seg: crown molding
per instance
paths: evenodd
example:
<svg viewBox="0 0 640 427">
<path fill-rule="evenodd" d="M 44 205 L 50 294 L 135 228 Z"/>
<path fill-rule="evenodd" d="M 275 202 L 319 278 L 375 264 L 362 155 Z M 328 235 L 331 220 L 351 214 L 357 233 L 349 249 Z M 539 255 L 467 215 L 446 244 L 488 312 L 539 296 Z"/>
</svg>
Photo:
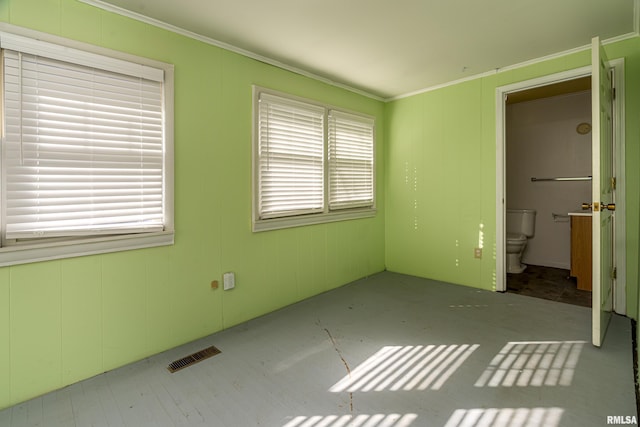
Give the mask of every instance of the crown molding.
<svg viewBox="0 0 640 427">
<path fill-rule="evenodd" d="M 116 6 L 112 5 L 100 0 L 78 0 L 81 2 L 109 12 L 123 16 L 193 39 L 259 61 L 305 77 L 364 96 L 379 101 L 384 101 L 384 98 L 366 91 L 349 86 L 299 68 L 286 64 L 282 62 L 230 44 L 208 37 L 199 34 L 135 12 Z"/>
<path fill-rule="evenodd" d="M 332 80 L 305 70 L 233 45 L 211 38 L 123 8 L 109 4 L 101 0 L 78 0 L 81 2 L 95 7 L 167 30 L 202 42 L 282 69 L 336 87 L 382 102 L 389 102 L 413 96 L 470 81 L 529 66 L 585 51 L 591 48 L 590 44 L 556 53 L 481 73 L 403 94 L 386 98 Z M 605 45 L 640 36 L 640 0 L 634 0 L 634 31 L 602 41 Z"/>
<path fill-rule="evenodd" d="M 591 49 L 591 44 L 590 44 L 556 53 L 496 69 L 464 78 L 429 87 L 393 97 L 384 99 L 385 103 L 425 93 L 466 82 L 494 75 L 505 72 L 514 70 L 560 58 L 573 54 L 586 51 Z M 602 45 L 606 45 L 637 37 L 640 35 L 636 31 L 618 36 L 602 41 Z M 634 0 L 636 5 L 640 5 L 640 0 Z M 640 10 L 640 6 L 637 10 Z"/>
</svg>

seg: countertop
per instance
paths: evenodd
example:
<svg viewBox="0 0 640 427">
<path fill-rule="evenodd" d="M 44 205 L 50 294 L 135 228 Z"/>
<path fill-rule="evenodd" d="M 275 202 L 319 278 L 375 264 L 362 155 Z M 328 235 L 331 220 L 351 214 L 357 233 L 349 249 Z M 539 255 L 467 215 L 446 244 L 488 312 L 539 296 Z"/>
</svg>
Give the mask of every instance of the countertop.
<svg viewBox="0 0 640 427">
<path fill-rule="evenodd" d="M 570 216 L 592 216 L 592 212 L 589 210 L 582 210 L 580 211 L 569 212 L 568 214 Z"/>
</svg>

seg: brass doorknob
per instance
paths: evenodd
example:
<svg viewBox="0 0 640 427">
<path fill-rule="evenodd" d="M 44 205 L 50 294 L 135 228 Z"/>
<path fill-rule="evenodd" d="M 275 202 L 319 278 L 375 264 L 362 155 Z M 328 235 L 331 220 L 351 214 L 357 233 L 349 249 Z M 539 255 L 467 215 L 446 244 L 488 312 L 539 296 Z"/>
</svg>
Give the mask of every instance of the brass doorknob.
<svg viewBox="0 0 640 427">
<path fill-rule="evenodd" d="M 605 204 L 607 203 L 600 203 L 596 202 L 594 203 L 582 203 L 582 206 L 581 204 L 583 210 L 592 209 L 592 207 L 594 211 L 604 210 L 615 211 L 615 204 L 613 203 Z"/>
</svg>

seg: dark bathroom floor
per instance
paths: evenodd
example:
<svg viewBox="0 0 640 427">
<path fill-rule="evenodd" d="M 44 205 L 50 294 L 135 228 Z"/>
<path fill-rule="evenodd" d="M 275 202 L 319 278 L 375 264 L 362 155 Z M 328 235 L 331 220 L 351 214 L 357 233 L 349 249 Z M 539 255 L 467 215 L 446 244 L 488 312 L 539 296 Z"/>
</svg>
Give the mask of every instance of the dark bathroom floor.
<svg viewBox="0 0 640 427">
<path fill-rule="evenodd" d="M 569 276 L 569 270 L 532 265 L 528 265 L 524 272 L 519 274 L 507 274 L 507 291 L 513 293 L 571 304 L 580 306 L 591 307 L 591 291 L 577 290 L 576 279 Z"/>
</svg>

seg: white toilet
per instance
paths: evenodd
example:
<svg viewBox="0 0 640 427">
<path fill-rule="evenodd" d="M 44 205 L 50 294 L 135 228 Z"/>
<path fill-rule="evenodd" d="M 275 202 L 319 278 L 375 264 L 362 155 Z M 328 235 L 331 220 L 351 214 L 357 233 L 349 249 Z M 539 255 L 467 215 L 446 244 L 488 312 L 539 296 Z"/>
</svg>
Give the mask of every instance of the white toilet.
<svg viewBox="0 0 640 427">
<path fill-rule="evenodd" d="M 521 259 L 527 243 L 527 238 L 534 236 L 535 224 L 535 219 L 536 211 L 529 209 L 507 209 L 506 214 L 506 239 L 507 273 L 522 273 L 527 266 L 521 263 Z"/>
</svg>

